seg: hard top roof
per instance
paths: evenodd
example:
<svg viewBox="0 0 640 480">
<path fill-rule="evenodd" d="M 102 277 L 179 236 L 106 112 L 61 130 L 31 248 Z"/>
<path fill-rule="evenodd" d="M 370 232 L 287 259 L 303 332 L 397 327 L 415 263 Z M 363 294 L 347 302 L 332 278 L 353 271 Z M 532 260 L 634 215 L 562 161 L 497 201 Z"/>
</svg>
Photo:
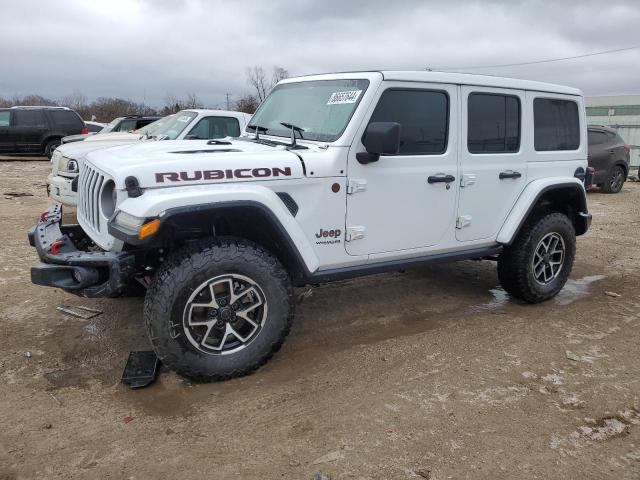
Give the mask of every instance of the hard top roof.
<svg viewBox="0 0 640 480">
<path fill-rule="evenodd" d="M 339 72 L 327 74 L 311 75 L 283 80 L 283 83 L 304 80 L 327 80 L 333 78 L 355 78 L 359 75 L 371 76 L 373 74 L 380 74 L 385 81 L 400 81 L 467 85 L 537 91 L 582 96 L 581 90 L 571 87 L 543 82 L 496 76 L 421 70 L 412 71 L 396 70 L 374 70 L 370 71 Z"/>
</svg>

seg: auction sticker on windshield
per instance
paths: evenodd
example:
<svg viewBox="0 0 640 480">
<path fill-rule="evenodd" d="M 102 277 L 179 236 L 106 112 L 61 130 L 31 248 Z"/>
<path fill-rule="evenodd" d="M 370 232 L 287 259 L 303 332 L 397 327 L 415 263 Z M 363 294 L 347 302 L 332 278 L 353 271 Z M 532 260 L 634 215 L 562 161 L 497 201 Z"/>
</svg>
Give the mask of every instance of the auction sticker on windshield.
<svg viewBox="0 0 640 480">
<path fill-rule="evenodd" d="M 177 121 L 182 122 L 187 122 L 192 118 L 190 117 L 185 115 L 178 118 Z"/>
<path fill-rule="evenodd" d="M 332 93 L 326 105 L 347 104 L 352 104 L 356 102 L 363 90 L 353 90 L 351 91 L 344 91 L 336 92 Z"/>
</svg>

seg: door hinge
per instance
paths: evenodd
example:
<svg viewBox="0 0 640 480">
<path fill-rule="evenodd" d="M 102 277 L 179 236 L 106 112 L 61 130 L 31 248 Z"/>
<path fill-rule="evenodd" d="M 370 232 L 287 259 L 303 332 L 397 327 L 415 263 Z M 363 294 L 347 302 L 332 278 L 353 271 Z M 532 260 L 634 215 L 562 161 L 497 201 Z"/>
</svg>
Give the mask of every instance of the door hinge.
<svg viewBox="0 0 640 480">
<path fill-rule="evenodd" d="M 461 177 L 460 182 L 460 186 L 463 187 L 472 185 L 476 183 L 476 174 L 463 174 Z"/>
<path fill-rule="evenodd" d="M 471 224 L 472 217 L 469 215 L 462 215 L 457 218 L 456 223 L 456 227 L 457 229 L 461 229 Z"/>
<path fill-rule="evenodd" d="M 352 194 L 366 190 L 366 184 L 367 184 L 366 180 L 362 179 L 349 179 L 347 186 L 347 194 Z"/>
<path fill-rule="evenodd" d="M 361 239 L 365 237 L 365 227 L 359 226 L 355 227 L 347 227 L 346 232 L 345 240 L 349 242 L 356 240 Z"/>
</svg>

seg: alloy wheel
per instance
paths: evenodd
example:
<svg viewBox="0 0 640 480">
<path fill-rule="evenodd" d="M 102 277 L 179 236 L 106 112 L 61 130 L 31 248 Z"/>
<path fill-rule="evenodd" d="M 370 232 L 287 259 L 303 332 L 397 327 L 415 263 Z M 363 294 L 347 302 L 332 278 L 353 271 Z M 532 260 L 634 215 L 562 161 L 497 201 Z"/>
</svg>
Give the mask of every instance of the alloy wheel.
<svg viewBox="0 0 640 480">
<path fill-rule="evenodd" d="M 215 277 L 204 282 L 194 290 L 186 304 L 183 315 L 183 327 L 187 338 L 194 347 L 203 352 L 213 355 L 223 355 L 238 352 L 251 343 L 259 334 L 267 318 L 267 302 L 264 293 L 258 284 L 250 278 L 239 274 L 228 274 Z"/>
<path fill-rule="evenodd" d="M 557 278 L 563 267 L 565 256 L 565 243 L 563 237 L 555 231 L 547 234 L 543 237 L 535 248 L 532 263 L 532 268 L 536 282 L 542 285 L 547 285 Z"/>
</svg>

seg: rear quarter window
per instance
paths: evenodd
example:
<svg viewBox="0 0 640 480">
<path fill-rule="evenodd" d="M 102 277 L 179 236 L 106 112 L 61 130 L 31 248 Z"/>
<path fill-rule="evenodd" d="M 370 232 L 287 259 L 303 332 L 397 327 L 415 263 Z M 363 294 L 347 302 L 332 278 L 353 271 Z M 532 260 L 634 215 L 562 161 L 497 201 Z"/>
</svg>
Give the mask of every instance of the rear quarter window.
<svg viewBox="0 0 640 480">
<path fill-rule="evenodd" d="M 61 130 L 70 129 L 79 131 L 84 127 L 84 123 L 76 113 L 72 111 L 66 110 L 51 110 L 47 113 L 57 129 L 63 129 Z"/>
<path fill-rule="evenodd" d="M 577 150 L 580 145 L 580 124 L 577 103 L 573 101 L 553 98 L 534 98 L 534 146 L 536 151 L 556 151 Z"/>
</svg>

